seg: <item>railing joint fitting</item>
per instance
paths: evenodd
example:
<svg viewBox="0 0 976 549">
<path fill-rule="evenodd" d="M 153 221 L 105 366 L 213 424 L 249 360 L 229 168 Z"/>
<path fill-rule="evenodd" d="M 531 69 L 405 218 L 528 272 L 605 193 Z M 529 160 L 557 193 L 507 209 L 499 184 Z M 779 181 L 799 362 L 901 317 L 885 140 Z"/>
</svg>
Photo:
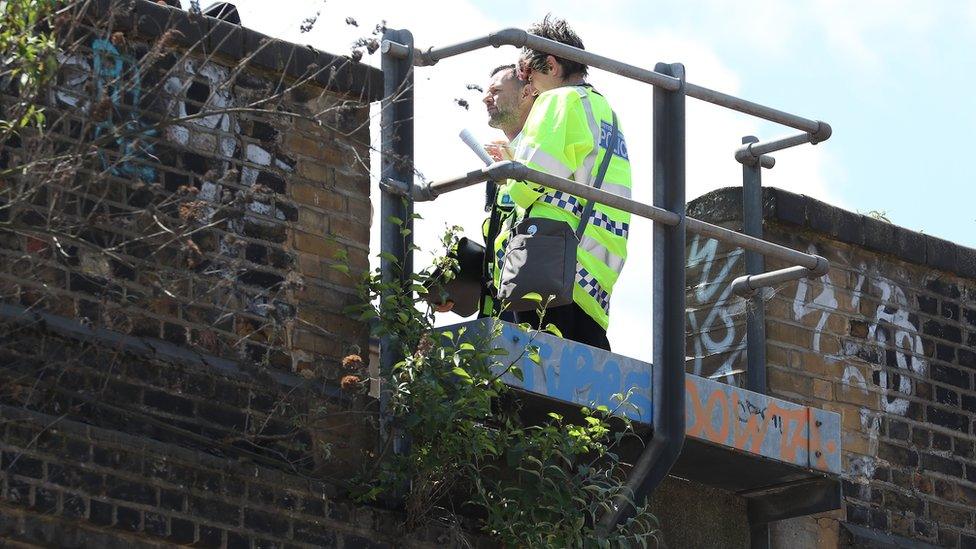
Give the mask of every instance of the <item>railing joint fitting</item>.
<svg viewBox="0 0 976 549">
<path fill-rule="evenodd" d="M 808 275 L 808 278 L 818 278 L 824 275 L 826 275 L 829 270 L 829 261 L 825 258 L 818 255 L 814 255 L 816 262 L 816 266 L 812 269 L 810 269 L 810 275 Z"/>
<path fill-rule="evenodd" d="M 832 128 L 828 123 L 818 120 L 817 121 L 817 129 L 810 137 L 810 144 L 815 145 L 830 138 L 832 134 Z"/>
</svg>

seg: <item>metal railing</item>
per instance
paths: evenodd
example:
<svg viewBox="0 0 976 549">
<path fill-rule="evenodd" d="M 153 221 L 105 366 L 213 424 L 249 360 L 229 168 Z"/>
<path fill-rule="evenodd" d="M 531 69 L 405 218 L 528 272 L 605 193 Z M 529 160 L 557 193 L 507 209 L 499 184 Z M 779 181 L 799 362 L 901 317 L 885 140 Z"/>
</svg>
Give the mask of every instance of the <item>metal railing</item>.
<svg viewBox="0 0 976 549">
<path fill-rule="evenodd" d="M 680 453 L 685 434 L 685 231 L 721 240 L 746 249 L 749 274 L 734 281 L 734 289 L 746 295 L 761 286 L 825 274 L 829 265 L 823 257 L 800 252 L 759 238 L 751 225 L 747 235 L 685 216 L 685 97 L 691 97 L 801 130 L 802 134 L 763 143 L 748 138 L 734 156 L 743 164 L 744 180 L 754 180 L 749 192 L 758 188 L 758 174 L 761 167 L 771 168 L 775 162 L 767 153 L 806 143 L 816 143 L 830 138 L 832 128 L 824 122 L 808 119 L 686 82 L 683 65 L 659 63 L 651 71 L 527 33 L 520 29 L 507 29 L 458 44 L 423 51 L 415 48 L 410 31 L 386 29 L 381 46 L 385 87 L 382 117 L 381 246 L 384 253 L 381 265 L 384 280 L 394 281 L 398 262 L 403 280 L 412 272 L 411 247 L 412 221 L 412 201 L 432 200 L 444 193 L 491 180 L 511 179 L 527 180 L 644 217 L 658 223 L 653 233 L 652 284 L 652 346 L 652 433 L 627 482 L 636 502 L 642 500 L 667 474 Z M 653 205 L 645 204 L 530 168 L 516 161 L 498 162 L 457 177 L 422 185 L 413 182 L 413 66 L 431 66 L 438 61 L 482 48 L 506 45 L 530 48 L 653 85 Z M 634 507 L 621 497 L 600 522 L 604 533 L 632 512 Z M 772 256 L 796 266 L 764 274 L 748 257 Z M 381 368 L 389 369 L 396 359 L 390 344 L 381 345 Z M 403 220 L 405 227 L 384 221 L 393 217 Z"/>
</svg>

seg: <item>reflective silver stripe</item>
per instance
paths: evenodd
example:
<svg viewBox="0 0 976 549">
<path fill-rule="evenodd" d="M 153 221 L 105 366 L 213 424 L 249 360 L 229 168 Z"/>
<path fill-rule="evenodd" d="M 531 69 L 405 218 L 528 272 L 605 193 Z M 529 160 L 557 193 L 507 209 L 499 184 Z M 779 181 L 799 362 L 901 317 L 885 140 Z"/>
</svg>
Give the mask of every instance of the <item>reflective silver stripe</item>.
<svg viewBox="0 0 976 549">
<path fill-rule="evenodd" d="M 592 174 L 600 148 L 600 142 L 601 130 L 594 116 L 591 103 L 586 88 L 580 87 L 576 87 L 575 89 L 580 98 L 593 139 L 593 147 L 591 151 L 584 159 L 581 165 L 576 171 L 574 181 L 588 185 L 592 185 Z"/>
<path fill-rule="evenodd" d="M 544 172 L 563 178 L 570 178 L 572 172 L 561 162 L 542 149 L 536 146 L 531 146 L 527 145 L 520 145 L 516 153 L 516 158 L 521 162 L 525 164 L 531 163 L 537 165 Z"/>
<path fill-rule="evenodd" d="M 585 291 L 598 302 L 606 314 L 609 314 L 609 294 L 603 290 L 596 278 L 590 274 L 582 266 L 577 264 L 576 283 Z"/>
<path fill-rule="evenodd" d="M 601 189 L 616 195 L 621 196 L 627 198 L 631 198 L 631 187 L 615 183 L 604 181 L 603 186 L 602 184 Z"/>
<path fill-rule="evenodd" d="M 621 273 L 625 260 L 610 251 L 598 241 L 590 236 L 584 235 L 580 242 L 580 248 L 608 267 L 619 275 Z"/>
</svg>

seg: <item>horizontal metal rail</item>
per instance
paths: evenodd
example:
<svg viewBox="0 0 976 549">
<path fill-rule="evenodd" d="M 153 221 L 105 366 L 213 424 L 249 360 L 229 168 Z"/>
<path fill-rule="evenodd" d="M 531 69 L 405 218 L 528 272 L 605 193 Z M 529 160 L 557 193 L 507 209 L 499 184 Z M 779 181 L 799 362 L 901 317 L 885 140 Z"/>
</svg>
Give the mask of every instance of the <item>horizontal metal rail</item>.
<svg viewBox="0 0 976 549">
<path fill-rule="evenodd" d="M 766 154 L 800 145 L 808 143 L 816 144 L 824 139 L 818 139 L 816 135 L 807 133 L 799 134 L 765 142 L 760 142 L 745 144 L 736 151 L 735 158 L 740 162 L 752 162 Z M 832 130 L 827 126 L 828 137 Z"/>
<path fill-rule="evenodd" d="M 810 270 L 821 268 L 821 261 L 827 261 L 819 256 L 805 253 L 754 237 L 689 217 L 686 221 L 687 230 L 694 233 L 719 240 L 748 250 L 757 252 L 765 256 L 772 257 L 805 267 Z"/>
<path fill-rule="evenodd" d="M 794 266 L 759 274 L 741 276 L 733 280 L 731 287 L 733 293 L 740 296 L 749 296 L 759 289 L 802 278 L 813 278 L 825 275 L 830 265 L 823 257 L 815 256 L 821 261 L 821 265 L 812 269 L 802 266 Z"/>
<path fill-rule="evenodd" d="M 767 155 L 762 155 L 757 158 L 750 155 L 738 159 L 738 151 L 736 160 L 744 165 L 754 166 L 757 160 L 762 168 L 771 169 L 775 166 L 776 161 L 774 157 Z"/>
<path fill-rule="evenodd" d="M 677 214 L 661 208 L 646 204 L 533 169 L 515 161 L 500 161 L 458 177 L 421 185 L 389 179 L 381 180 L 381 186 L 389 192 L 409 197 L 415 201 L 430 201 L 442 194 L 474 185 L 489 180 L 499 181 L 509 179 L 530 181 L 583 198 L 671 226 L 678 224 L 681 219 Z M 688 231 L 725 242 L 733 245 L 800 266 L 808 272 L 807 276 L 819 276 L 825 273 L 829 263 L 823 257 L 805 253 L 689 217 L 685 219 Z M 761 275 L 753 275 L 753 281 L 772 272 Z"/>
<path fill-rule="evenodd" d="M 439 48 L 425 50 L 414 50 L 414 63 L 420 66 L 432 65 L 443 59 L 490 46 L 497 47 L 508 45 L 533 49 L 578 62 L 671 91 L 679 90 L 681 83 L 678 79 L 658 72 L 642 68 L 551 40 L 531 34 L 522 29 L 508 28 L 485 36 Z M 810 133 L 817 142 L 826 140 L 831 134 L 830 126 L 824 122 L 805 118 L 694 84 L 685 83 L 684 93 L 688 96 Z M 406 58 L 410 53 L 409 48 L 401 44 L 384 42 L 381 51 L 400 58 Z"/>
</svg>

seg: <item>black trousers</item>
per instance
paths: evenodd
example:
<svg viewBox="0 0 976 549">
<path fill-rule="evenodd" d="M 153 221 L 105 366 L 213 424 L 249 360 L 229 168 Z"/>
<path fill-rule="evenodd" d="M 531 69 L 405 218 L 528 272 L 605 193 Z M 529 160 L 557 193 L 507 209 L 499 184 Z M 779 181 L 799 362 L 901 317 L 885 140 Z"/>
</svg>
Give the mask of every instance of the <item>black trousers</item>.
<svg viewBox="0 0 976 549">
<path fill-rule="evenodd" d="M 611 350 L 605 329 L 595 321 L 575 303 L 547 309 L 543 319 L 543 324 L 554 324 L 560 331 L 564 339 L 572 340 L 609 351 Z M 515 312 L 516 322 L 521 323 L 527 323 L 537 330 L 545 327 L 539 327 L 540 319 L 536 311 Z"/>
</svg>

